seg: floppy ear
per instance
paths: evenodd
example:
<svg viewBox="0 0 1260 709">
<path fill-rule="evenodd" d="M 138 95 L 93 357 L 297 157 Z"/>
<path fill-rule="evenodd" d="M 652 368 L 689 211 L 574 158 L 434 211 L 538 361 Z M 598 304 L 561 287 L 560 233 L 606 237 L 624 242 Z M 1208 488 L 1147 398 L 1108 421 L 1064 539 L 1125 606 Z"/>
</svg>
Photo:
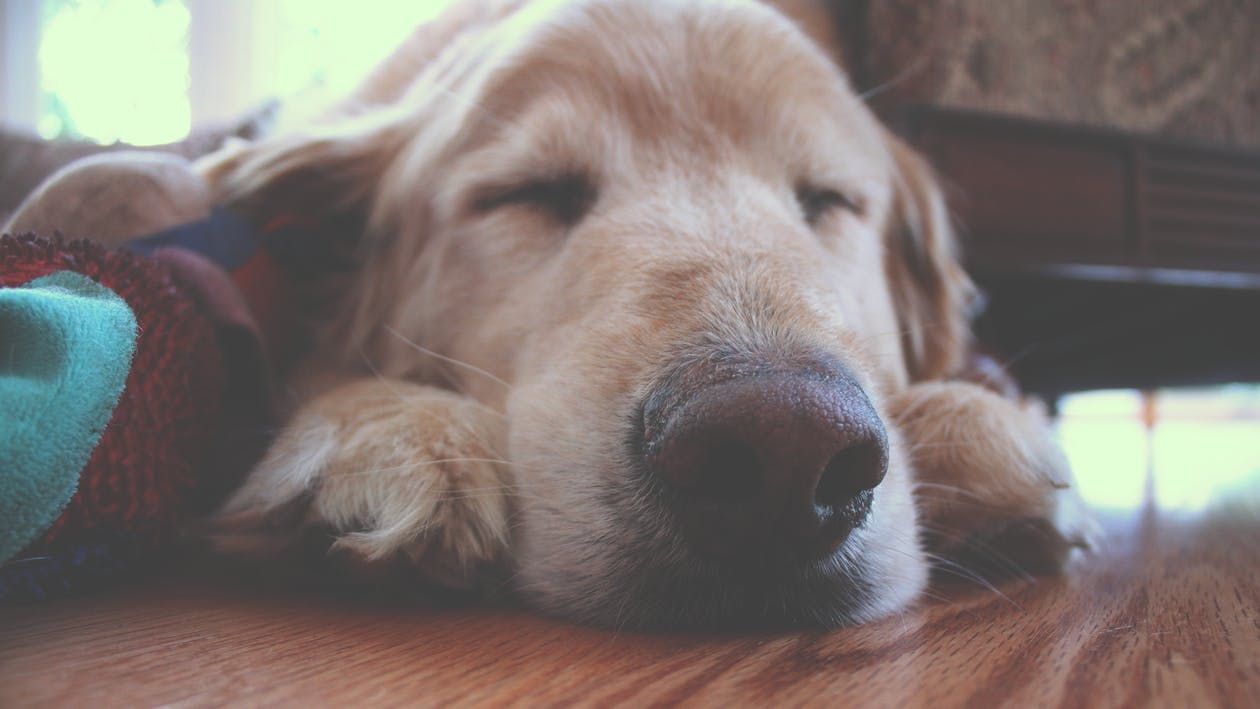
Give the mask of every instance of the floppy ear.
<svg viewBox="0 0 1260 709">
<path fill-rule="evenodd" d="M 397 124 L 356 120 L 270 138 L 254 144 L 229 145 L 198 163 L 196 167 L 210 188 L 214 204 L 237 213 L 261 228 L 276 219 L 295 219 L 305 225 L 302 248 L 285 261 L 284 268 L 293 270 L 302 315 L 318 314 L 317 319 L 340 334 L 351 328 L 354 332 L 334 338 L 351 353 L 364 345 L 374 321 L 359 316 L 368 306 L 380 309 L 373 291 L 394 285 L 376 282 L 395 277 L 392 271 L 376 269 L 373 279 L 358 278 L 358 272 L 381 250 L 372 221 L 381 185 L 404 144 Z"/>
<path fill-rule="evenodd" d="M 332 326 L 344 357 L 356 357 L 378 334 L 426 240 L 429 214 L 423 194 L 441 179 L 436 167 L 444 152 L 458 136 L 477 102 L 469 99 L 493 64 L 484 60 L 497 45 L 495 31 L 511 32 L 509 17 L 523 5 L 523 0 L 473 0 L 455 5 L 431 23 L 422 26 L 375 71 L 351 97 L 299 131 L 278 134 L 258 142 L 230 145 L 195 165 L 211 189 L 213 202 L 243 214 L 259 225 L 276 216 L 295 216 L 314 223 L 323 236 L 318 247 L 330 258 L 313 259 L 317 264 L 360 265 L 337 273 L 354 281 L 326 289 L 351 293 L 338 299 L 341 311 Z"/>
<path fill-rule="evenodd" d="M 196 168 L 210 186 L 214 202 L 261 222 L 280 214 L 293 214 L 321 224 L 355 222 L 359 227 L 365 222 L 369 203 L 393 157 L 402 147 L 402 131 L 378 119 L 353 119 L 339 124 L 323 126 L 306 132 L 283 135 L 253 144 L 243 143 L 231 144 L 198 162 Z"/>
<path fill-rule="evenodd" d="M 924 160 L 898 138 L 888 132 L 887 136 L 895 164 L 894 205 L 886 231 L 886 269 L 898 318 L 907 370 L 912 382 L 947 377 L 962 369 L 970 344 L 970 311 L 978 296 L 974 285 L 959 263 L 953 231 L 942 193 L 934 173 Z"/>
<path fill-rule="evenodd" d="M 422 24 L 348 96 L 315 116 L 280 115 L 281 124 L 303 126 L 301 131 L 287 132 L 283 126 L 278 134 L 255 143 L 235 142 L 198 162 L 196 168 L 211 187 L 215 203 L 233 208 L 259 220 L 278 213 L 299 214 L 325 223 L 331 217 L 358 216 L 361 224 L 389 165 L 427 120 L 421 120 L 429 100 L 443 97 L 468 70 L 466 56 L 478 52 L 472 41 L 498 26 L 525 4 L 524 0 L 466 0 L 451 6 L 436 18 Z"/>
</svg>

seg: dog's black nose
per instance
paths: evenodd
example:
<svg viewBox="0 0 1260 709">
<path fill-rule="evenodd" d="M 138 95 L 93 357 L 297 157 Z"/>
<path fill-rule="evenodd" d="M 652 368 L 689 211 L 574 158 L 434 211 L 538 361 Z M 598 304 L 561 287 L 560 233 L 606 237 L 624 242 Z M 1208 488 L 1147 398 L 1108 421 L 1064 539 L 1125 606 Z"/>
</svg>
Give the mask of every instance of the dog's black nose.
<svg viewBox="0 0 1260 709">
<path fill-rule="evenodd" d="M 771 373 L 729 380 L 705 386 L 673 406 L 645 408 L 645 450 L 647 466 L 674 494 L 675 508 L 687 539 L 698 552 L 711 557 L 796 561 L 816 559 L 832 553 L 869 514 L 874 489 L 884 478 L 888 461 L 887 434 L 875 410 L 857 382 L 844 373 L 825 376 Z"/>
</svg>

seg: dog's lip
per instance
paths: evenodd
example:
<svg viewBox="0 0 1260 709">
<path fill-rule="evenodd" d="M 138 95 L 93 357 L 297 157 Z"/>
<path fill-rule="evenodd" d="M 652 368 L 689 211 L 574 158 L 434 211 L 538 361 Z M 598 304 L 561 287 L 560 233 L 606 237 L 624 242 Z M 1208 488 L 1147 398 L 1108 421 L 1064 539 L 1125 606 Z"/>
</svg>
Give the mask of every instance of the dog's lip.
<svg viewBox="0 0 1260 709">
<path fill-rule="evenodd" d="M 874 590 L 859 569 L 845 567 L 849 562 L 837 555 L 805 564 L 762 569 L 737 569 L 708 560 L 677 561 L 669 564 L 646 563 L 636 574 L 637 591 L 623 591 L 631 594 L 630 605 L 636 609 L 634 624 L 647 628 L 729 630 L 752 629 L 781 629 L 791 627 L 836 627 L 855 622 Z M 626 601 L 620 600 L 617 607 L 623 608 Z"/>
</svg>

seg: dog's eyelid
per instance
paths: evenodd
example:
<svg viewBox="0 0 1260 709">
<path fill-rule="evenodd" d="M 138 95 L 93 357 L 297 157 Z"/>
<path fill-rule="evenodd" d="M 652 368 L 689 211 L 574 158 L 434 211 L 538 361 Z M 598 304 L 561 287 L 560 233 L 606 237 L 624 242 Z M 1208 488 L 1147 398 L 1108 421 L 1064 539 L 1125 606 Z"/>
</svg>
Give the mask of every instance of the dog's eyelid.
<svg viewBox="0 0 1260 709">
<path fill-rule="evenodd" d="M 594 203 L 597 191 L 593 181 L 583 173 L 567 172 L 490 186 L 477 190 L 471 204 L 474 213 L 487 213 L 509 205 L 522 205 L 543 210 L 563 225 L 572 225 L 580 221 Z"/>
<path fill-rule="evenodd" d="M 854 191 L 840 188 L 822 187 L 806 182 L 798 184 L 795 190 L 796 197 L 807 223 L 813 226 L 831 209 L 842 209 L 861 217 L 866 213 L 866 201 Z"/>
</svg>

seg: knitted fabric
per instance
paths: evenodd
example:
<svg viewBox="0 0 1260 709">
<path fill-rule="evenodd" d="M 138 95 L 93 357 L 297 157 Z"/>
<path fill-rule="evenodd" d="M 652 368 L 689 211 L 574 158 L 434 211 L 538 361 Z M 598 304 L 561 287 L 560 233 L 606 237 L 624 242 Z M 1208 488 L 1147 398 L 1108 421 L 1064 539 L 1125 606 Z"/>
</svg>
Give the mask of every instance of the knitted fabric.
<svg viewBox="0 0 1260 709">
<path fill-rule="evenodd" d="M 137 324 L 129 307 L 119 296 L 87 276 L 72 271 L 62 271 L 0 290 L 0 396 L 0 562 L 6 561 L 38 538 L 61 513 L 77 489 L 79 475 L 96 447 L 124 388 L 138 336 Z"/>
<path fill-rule="evenodd" d="M 79 487 L 63 513 L 44 534 L 39 544 L 55 546 L 67 540 L 90 540 L 89 531 L 101 529 L 126 533 L 138 543 L 153 546 L 169 536 L 199 478 L 198 463 L 203 460 L 219 420 L 220 393 L 226 376 L 213 325 L 198 313 L 196 304 L 161 266 L 134 254 L 85 241 L 66 241 L 25 235 L 0 239 L 0 285 L 16 285 L 56 271 L 72 270 L 90 277 L 120 295 L 133 310 L 141 333 L 123 393 L 101 441 L 81 473 Z"/>
<path fill-rule="evenodd" d="M 86 275 L 115 291 L 134 311 L 141 333 L 124 393 L 65 513 L 47 533 L 0 569 L 0 599 L 37 599 L 92 587 L 143 569 L 175 530 L 175 525 L 212 509 L 262 454 L 273 426 L 272 376 L 302 347 L 295 283 L 323 281 L 326 273 L 342 271 L 352 260 L 349 245 L 331 237 L 345 230 L 319 228 L 295 216 L 274 219 L 260 229 L 230 213 L 217 209 L 207 218 L 134 240 L 115 251 L 88 243 L 0 235 L 0 287 L 22 283 L 51 271 L 70 269 Z"/>
</svg>

